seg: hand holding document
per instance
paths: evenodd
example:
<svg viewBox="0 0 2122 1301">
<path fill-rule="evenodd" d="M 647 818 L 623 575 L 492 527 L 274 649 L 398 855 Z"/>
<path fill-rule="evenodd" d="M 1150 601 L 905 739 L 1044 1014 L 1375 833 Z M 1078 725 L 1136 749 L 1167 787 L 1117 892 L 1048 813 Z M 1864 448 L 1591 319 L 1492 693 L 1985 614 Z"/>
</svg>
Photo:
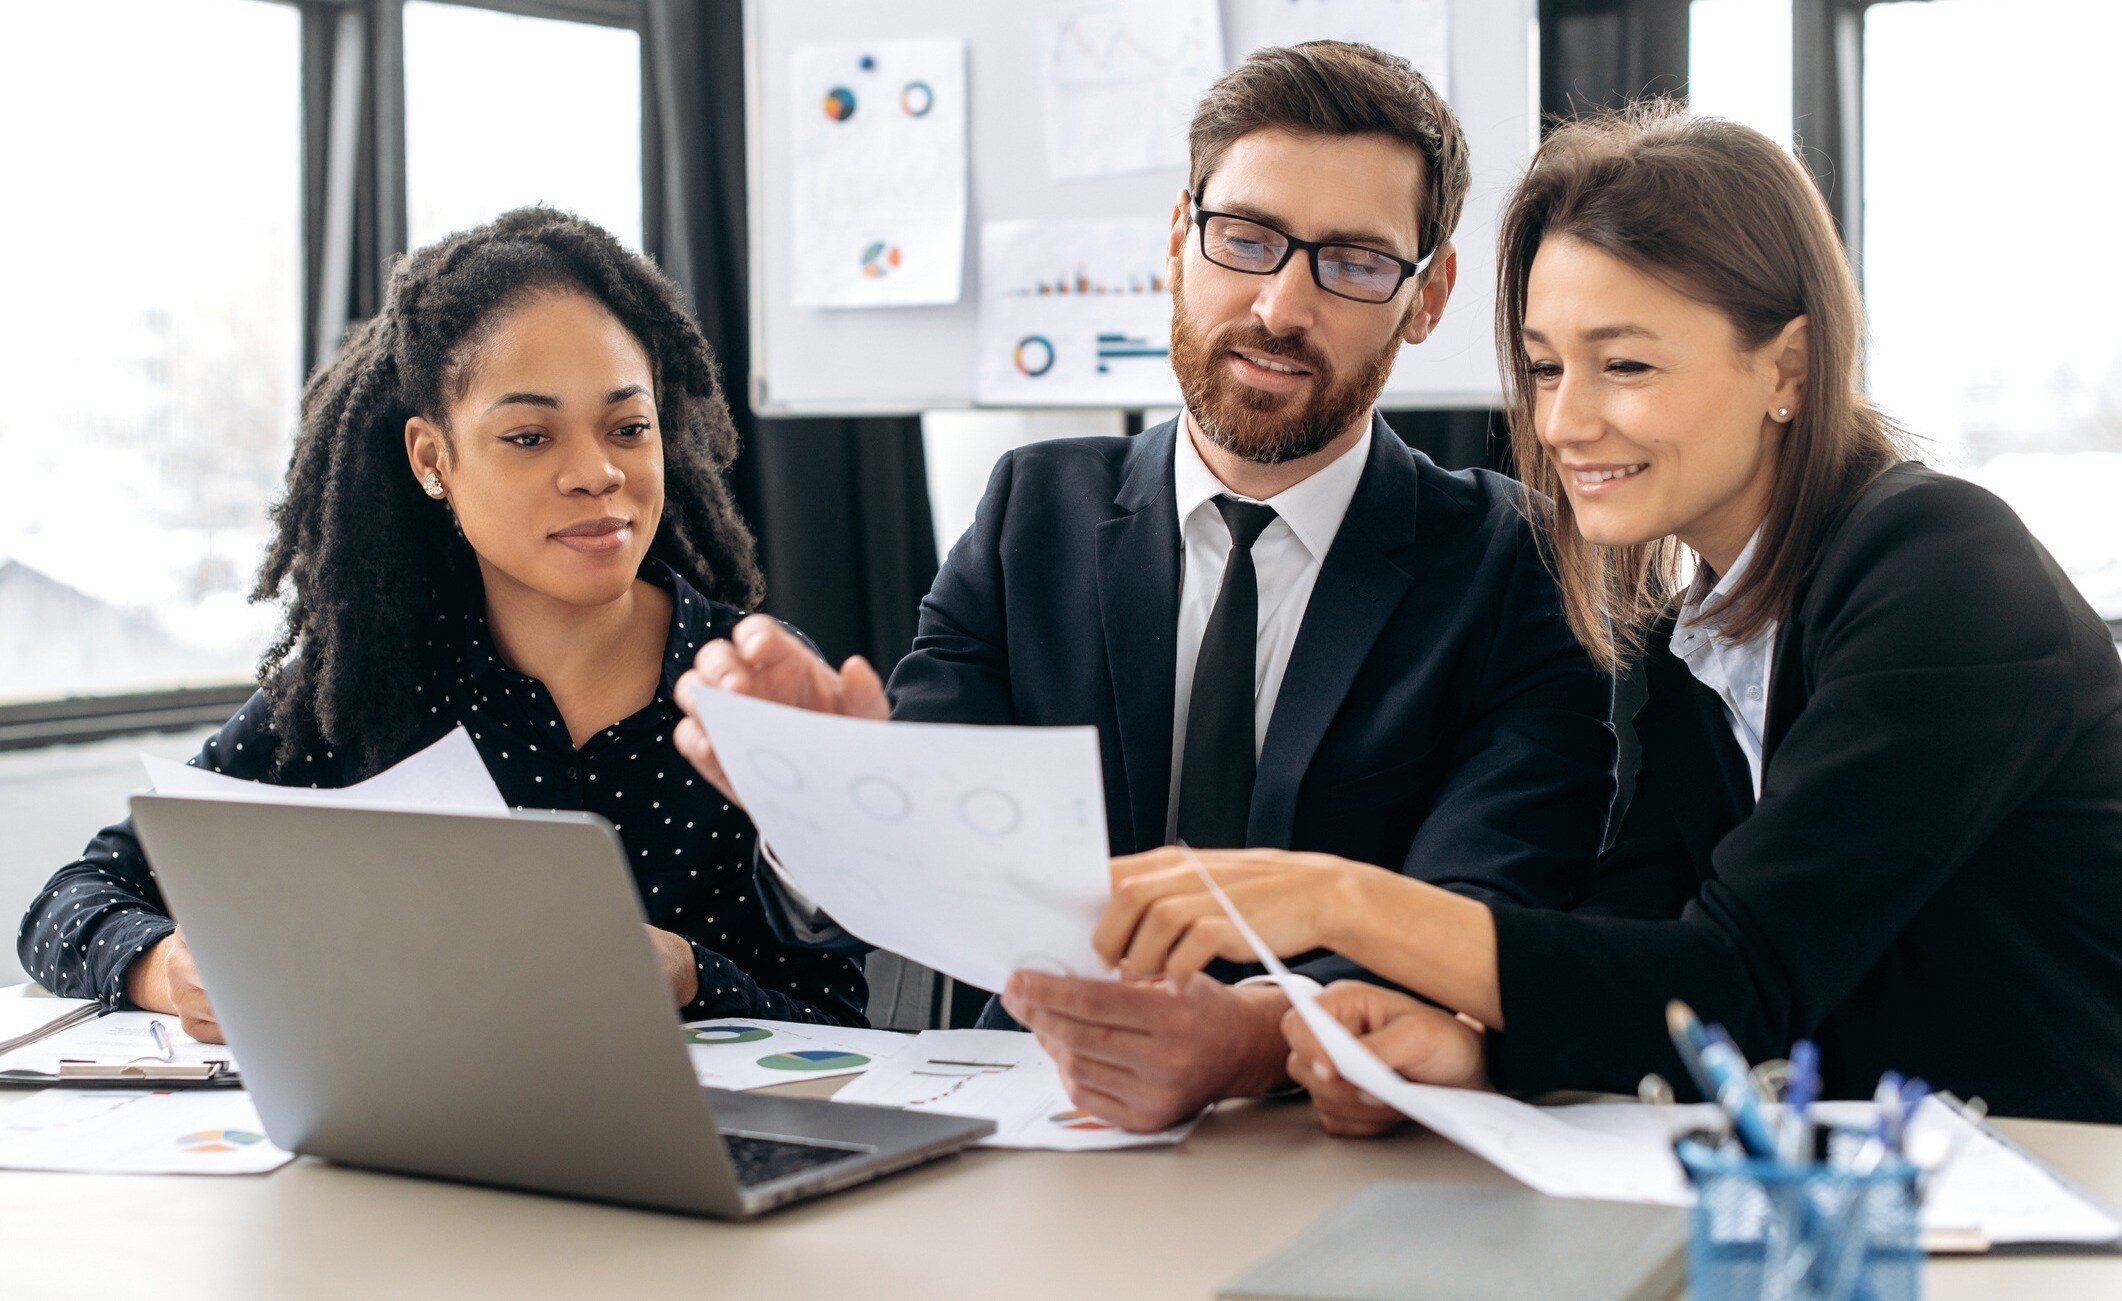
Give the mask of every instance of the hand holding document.
<svg viewBox="0 0 2122 1301">
<path fill-rule="evenodd" d="M 1177 1144 L 1188 1136 L 1199 1117 L 1154 1134 L 1131 1133 L 1079 1110 L 1070 1101 L 1055 1065 L 1031 1034 L 1011 1031 L 952 1030 L 924 1032 L 911 1040 L 905 1049 L 835 1094 L 835 1101 L 891 1106 L 990 1119 L 996 1123 L 996 1133 L 979 1141 L 982 1146 L 1071 1151 L 1108 1150 Z"/>
<path fill-rule="evenodd" d="M 230 799 L 283 805 L 344 808 L 366 807 L 506 815 L 509 809 L 466 730 L 461 725 L 431 745 L 390 768 L 350 787 L 334 789 L 282 786 L 236 778 L 145 754 L 140 755 L 155 794 Z"/>
<path fill-rule="evenodd" d="M 1102 782 L 1096 729 L 964 726 L 889 722 L 833 716 L 703 688 L 695 694 L 695 709 L 737 794 L 794 887 L 853 935 L 975 986 L 995 990 L 1019 967 L 1082 977 L 1111 976 L 1089 941 L 1110 892 Z"/>
</svg>

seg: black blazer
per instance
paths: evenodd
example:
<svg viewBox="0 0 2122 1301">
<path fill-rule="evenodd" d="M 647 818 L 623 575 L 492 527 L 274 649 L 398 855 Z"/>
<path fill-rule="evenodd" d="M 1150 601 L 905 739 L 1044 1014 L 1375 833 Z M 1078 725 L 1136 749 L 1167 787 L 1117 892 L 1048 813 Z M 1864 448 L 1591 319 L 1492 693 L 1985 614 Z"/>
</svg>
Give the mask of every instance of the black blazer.
<svg viewBox="0 0 2122 1301">
<path fill-rule="evenodd" d="M 1720 702 L 1670 651 L 1668 621 L 1645 652 L 1646 699 L 1635 721 L 1643 756 L 1635 797 L 1582 905 L 1568 916 L 1496 908 L 1505 1033 L 1491 1038 L 1490 1072 L 1500 1088 L 1633 1090 L 1644 1072 L 1659 1070 L 1682 1089 L 1686 1078 L 1665 1036 L 1663 1004 L 1676 996 L 1727 1027 L 1750 1058 L 1781 1057 L 1799 1035 L 1818 1040 L 1830 1096 L 1866 1097 L 1888 1067 L 1988 1101 L 1999 1114 L 2122 1122 L 2122 664 L 2107 628 L 2006 505 L 1976 486 L 1908 462 L 1878 478 L 1827 533 L 1778 632 L 1771 674 L 1760 803 Z"/>
<path fill-rule="evenodd" d="M 1510 480 L 1482 471 L 1445 473 L 1376 421 L 1365 471 L 1310 597 L 1259 759 L 1247 843 L 1334 853 L 1395 869 L 1474 895 L 1544 908 L 1566 905 L 1581 886 L 1599 845 L 1614 785 L 1608 683 L 1572 639 Z M 1164 844 L 1170 779 L 1181 549 L 1173 475 L 1175 420 L 1133 437 L 1056 440 L 1019 448 L 1000 458 L 971 529 L 951 552 L 922 608 L 914 649 L 890 678 L 894 718 L 957 723 L 1096 726 L 1100 731 L 1110 847 L 1121 854 Z M 1311 969 L 1324 979 L 1356 971 L 1341 959 L 1320 959 Z"/>
</svg>

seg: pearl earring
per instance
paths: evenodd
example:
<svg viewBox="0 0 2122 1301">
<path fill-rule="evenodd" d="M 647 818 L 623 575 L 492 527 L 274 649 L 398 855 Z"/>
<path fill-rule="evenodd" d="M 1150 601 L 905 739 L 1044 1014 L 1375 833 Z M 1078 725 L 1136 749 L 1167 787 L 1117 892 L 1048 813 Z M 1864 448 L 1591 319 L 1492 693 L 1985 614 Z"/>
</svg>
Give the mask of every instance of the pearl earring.
<svg viewBox="0 0 2122 1301">
<path fill-rule="evenodd" d="M 1787 420 L 1790 416 L 1790 409 L 1787 407 L 1780 407 L 1776 409 L 1775 415 L 1778 420 Z"/>
<path fill-rule="evenodd" d="M 423 487 L 426 494 L 432 498 L 439 500 L 444 497 L 446 491 L 437 473 L 430 470 L 423 479 Z"/>
</svg>

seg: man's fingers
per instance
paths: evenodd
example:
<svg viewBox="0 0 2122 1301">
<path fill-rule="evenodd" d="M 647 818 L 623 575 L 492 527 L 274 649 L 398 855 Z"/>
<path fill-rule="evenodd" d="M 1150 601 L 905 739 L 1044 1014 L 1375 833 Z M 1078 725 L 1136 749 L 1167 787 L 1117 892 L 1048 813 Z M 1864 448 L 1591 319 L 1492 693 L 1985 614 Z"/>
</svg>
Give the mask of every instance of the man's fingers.
<svg viewBox="0 0 2122 1301">
<path fill-rule="evenodd" d="M 1018 1010 L 1037 1008 L 1081 1021 L 1118 1026 L 1146 1032 L 1154 1021 L 1153 1013 L 1168 1005 L 1169 991 L 1145 986 L 1131 986 L 1108 981 L 1094 981 L 1021 970 L 1011 976 L 1004 989 L 1004 1004 L 1021 1022 L 1026 1017 Z"/>
<path fill-rule="evenodd" d="M 699 684 L 713 688 L 741 693 L 748 684 L 748 668 L 740 659 L 735 648 L 728 639 L 715 639 L 705 644 L 698 653 L 691 673 Z"/>
<path fill-rule="evenodd" d="M 1139 1032 L 1070 1018 L 1032 1006 L 1024 1023 L 1058 1063 L 1065 1058 L 1075 1062 L 1096 1062 L 1129 1075 L 1146 1045 L 1146 1037 Z"/>
<path fill-rule="evenodd" d="M 841 668 L 841 712 L 847 716 L 885 720 L 889 715 L 889 704 L 883 680 L 866 658 L 858 655 L 849 658 Z"/>
<path fill-rule="evenodd" d="M 673 744 L 680 754 L 732 804 L 741 807 L 741 803 L 719 760 L 719 756 L 704 729 L 695 718 L 688 717 L 680 720 L 672 735 Z"/>
<path fill-rule="evenodd" d="M 825 667 L 814 652 L 778 620 L 769 615 L 755 613 L 741 621 L 733 631 L 732 637 L 737 657 L 745 667 L 764 674 L 783 672 L 791 668 L 808 669 L 813 666 Z"/>
</svg>

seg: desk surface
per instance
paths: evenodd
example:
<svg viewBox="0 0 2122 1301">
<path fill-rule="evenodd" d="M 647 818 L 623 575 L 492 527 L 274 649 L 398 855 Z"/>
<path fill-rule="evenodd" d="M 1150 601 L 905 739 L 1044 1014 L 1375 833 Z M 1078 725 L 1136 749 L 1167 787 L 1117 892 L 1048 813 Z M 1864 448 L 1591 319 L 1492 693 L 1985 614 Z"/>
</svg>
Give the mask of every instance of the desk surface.
<svg viewBox="0 0 2122 1301">
<path fill-rule="evenodd" d="M 1234 1104 L 1206 1119 L 1184 1147 L 1099 1155 L 977 1150 L 745 1224 L 726 1224 L 344 1169 L 305 1158 L 266 1177 L 107 1177 L 0 1172 L 0 1267 L 11 1295 L 64 1297 L 154 1291 L 159 1297 L 589 1295 L 824 1296 L 857 1289 L 876 1301 L 903 1296 L 1203 1297 L 1292 1240 L 1329 1209 L 1379 1178 L 1505 1186 L 1505 1175 L 1432 1134 L 1412 1132 L 1374 1142 L 1334 1140 L 1319 1133 L 1303 1103 Z M 1928 1293 L 1935 1298 L 2122 1296 L 2122 1256 L 1934 1259 Z M 2122 1128 L 2005 1120 L 1999 1128 L 2110 1203 L 2122 1203 Z M 827 1094 L 842 1081 L 813 1081 L 792 1091 Z M 29 1094 L 0 1089 L 0 1108 Z"/>
</svg>

